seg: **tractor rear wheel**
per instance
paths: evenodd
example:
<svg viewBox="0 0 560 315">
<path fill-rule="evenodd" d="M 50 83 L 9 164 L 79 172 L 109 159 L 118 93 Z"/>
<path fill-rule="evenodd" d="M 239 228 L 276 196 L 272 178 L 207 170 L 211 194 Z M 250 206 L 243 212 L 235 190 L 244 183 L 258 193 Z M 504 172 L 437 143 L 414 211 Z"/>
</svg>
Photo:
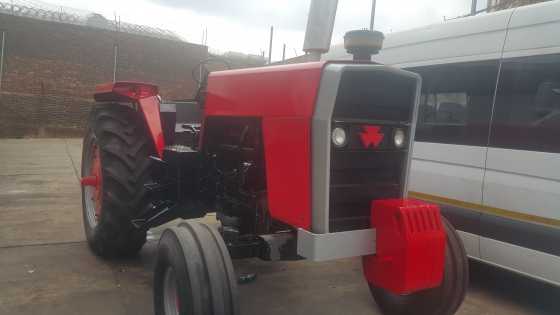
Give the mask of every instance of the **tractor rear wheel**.
<svg viewBox="0 0 560 315">
<path fill-rule="evenodd" d="M 422 291 L 407 295 L 396 295 L 378 287 L 370 286 L 371 293 L 383 314 L 388 315 L 450 315 L 455 313 L 464 300 L 468 284 L 468 261 L 464 247 L 460 238 L 456 231 L 446 219 L 442 218 L 442 222 L 446 230 L 447 237 L 446 248 L 444 277 L 440 286 L 436 288 Z"/>
<path fill-rule="evenodd" d="M 154 306 L 156 315 L 181 315 L 185 314 L 200 315 L 212 314 L 231 315 L 239 315 L 236 278 L 229 253 L 221 236 L 216 229 L 205 224 L 196 222 L 184 222 L 178 226 L 165 230 L 159 242 L 157 252 L 157 259 L 154 276 Z"/>
<path fill-rule="evenodd" d="M 154 153 L 153 145 L 149 137 L 141 115 L 131 108 L 116 104 L 96 105 L 91 114 L 83 143 L 81 179 L 82 189 L 83 219 L 86 238 L 93 252 L 102 257 L 120 257 L 134 255 L 140 250 L 146 240 L 146 232 L 137 229 L 131 224 L 131 220 L 141 212 L 148 202 L 144 184 L 151 182 L 151 176 L 149 156 Z"/>
</svg>

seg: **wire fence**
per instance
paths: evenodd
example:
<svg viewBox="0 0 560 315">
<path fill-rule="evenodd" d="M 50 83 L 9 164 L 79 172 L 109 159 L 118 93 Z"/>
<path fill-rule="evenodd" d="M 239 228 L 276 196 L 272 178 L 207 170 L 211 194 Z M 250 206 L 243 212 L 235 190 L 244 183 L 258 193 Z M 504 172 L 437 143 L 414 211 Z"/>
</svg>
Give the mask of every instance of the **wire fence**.
<svg viewBox="0 0 560 315">
<path fill-rule="evenodd" d="M 38 1 L 20 0 L 0 1 L 0 13 L 5 14 L 43 20 L 85 26 L 141 35 L 178 41 L 184 41 L 181 37 L 171 31 L 154 27 L 124 22 L 116 19 L 112 20 L 106 19 L 103 15 L 93 12 L 65 7 L 52 5 Z"/>
</svg>

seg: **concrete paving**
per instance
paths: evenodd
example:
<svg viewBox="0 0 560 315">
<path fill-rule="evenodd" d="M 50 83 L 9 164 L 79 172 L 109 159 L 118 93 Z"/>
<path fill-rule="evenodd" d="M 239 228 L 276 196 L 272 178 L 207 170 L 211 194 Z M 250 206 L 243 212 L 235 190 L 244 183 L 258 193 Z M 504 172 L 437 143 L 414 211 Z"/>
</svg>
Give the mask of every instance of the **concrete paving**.
<svg viewBox="0 0 560 315">
<path fill-rule="evenodd" d="M 152 314 L 152 273 L 156 241 L 150 240 L 135 259 L 117 261 L 104 261 L 92 255 L 85 242 L 82 225 L 80 192 L 77 178 L 81 153 L 81 141 L 76 139 L 22 139 L 0 141 L 0 314 L 115 314 Z M 242 314 L 379 314 L 362 277 L 359 259 L 349 259 L 325 263 L 295 262 L 265 262 L 253 259 L 234 262 L 237 271 L 255 271 L 258 275 L 257 281 L 240 287 Z M 492 267 L 471 262 L 471 283 L 466 301 L 459 311 L 459 315 L 489 314 L 501 315 L 560 314 L 560 289 Z"/>
</svg>

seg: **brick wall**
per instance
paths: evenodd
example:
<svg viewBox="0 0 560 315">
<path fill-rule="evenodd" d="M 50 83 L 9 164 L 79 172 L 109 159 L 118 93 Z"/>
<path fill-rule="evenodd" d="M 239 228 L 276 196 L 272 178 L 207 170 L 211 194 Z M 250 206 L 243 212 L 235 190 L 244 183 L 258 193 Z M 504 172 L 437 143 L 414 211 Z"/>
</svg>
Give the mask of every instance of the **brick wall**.
<svg viewBox="0 0 560 315">
<path fill-rule="evenodd" d="M 130 80 L 151 82 L 159 85 L 163 99 L 182 99 L 189 98 L 193 95 L 196 85 L 191 76 L 191 69 L 208 56 L 207 48 L 199 45 L 125 33 L 120 33 L 74 25 L 58 23 L 0 14 L 0 30 L 6 32 L 6 45 L 2 87 L 0 94 L 0 137 L 81 135 L 84 124 L 92 104 L 92 95 L 95 85 L 113 80 L 114 65 L 114 46 L 118 45 L 117 80 Z"/>
</svg>

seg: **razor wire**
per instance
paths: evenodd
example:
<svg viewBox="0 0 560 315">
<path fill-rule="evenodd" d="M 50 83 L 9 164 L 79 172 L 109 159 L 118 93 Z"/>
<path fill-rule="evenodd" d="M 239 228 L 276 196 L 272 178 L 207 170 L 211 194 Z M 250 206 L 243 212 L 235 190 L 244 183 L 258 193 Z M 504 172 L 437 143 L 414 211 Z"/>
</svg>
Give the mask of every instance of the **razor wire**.
<svg viewBox="0 0 560 315">
<path fill-rule="evenodd" d="M 175 33 L 171 31 L 155 27 L 130 23 L 107 19 L 100 14 L 83 10 L 76 9 L 51 5 L 39 1 L 19 0 L 14 0 L 10 1 L 0 1 L 0 14 L 4 14 L 24 17 L 48 21 L 78 25 L 95 28 L 99 28 L 121 32 L 147 36 L 177 41 L 184 41 Z"/>
</svg>

